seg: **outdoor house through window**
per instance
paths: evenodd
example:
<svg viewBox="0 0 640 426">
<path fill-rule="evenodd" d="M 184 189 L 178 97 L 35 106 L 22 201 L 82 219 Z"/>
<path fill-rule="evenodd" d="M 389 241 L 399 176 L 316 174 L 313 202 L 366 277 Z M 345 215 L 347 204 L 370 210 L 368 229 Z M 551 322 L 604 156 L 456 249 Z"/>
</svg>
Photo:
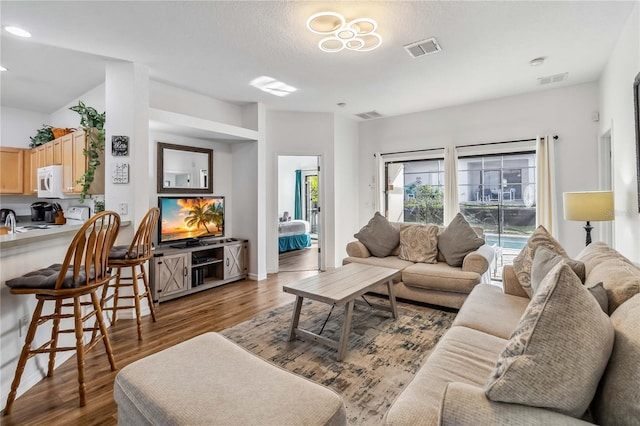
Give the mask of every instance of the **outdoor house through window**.
<svg viewBox="0 0 640 426">
<path fill-rule="evenodd" d="M 444 159 L 430 159 L 428 160 L 414 160 L 408 161 L 386 162 L 385 166 L 387 187 L 386 196 L 386 209 L 390 221 L 399 222 L 407 222 L 430 223 L 443 225 L 444 177 Z"/>
</svg>

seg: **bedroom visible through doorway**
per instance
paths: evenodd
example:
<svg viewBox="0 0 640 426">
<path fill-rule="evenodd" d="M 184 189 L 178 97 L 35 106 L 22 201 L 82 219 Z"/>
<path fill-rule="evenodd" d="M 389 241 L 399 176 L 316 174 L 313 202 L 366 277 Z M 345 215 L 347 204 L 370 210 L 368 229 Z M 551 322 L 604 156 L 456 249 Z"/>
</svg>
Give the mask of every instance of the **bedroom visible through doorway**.
<svg viewBox="0 0 640 426">
<path fill-rule="evenodd" d="M 278 228 L 279 272 L 317 270 L 321 268 L 320 195 L 319 156 L 278 156 Z"/>
</svg>

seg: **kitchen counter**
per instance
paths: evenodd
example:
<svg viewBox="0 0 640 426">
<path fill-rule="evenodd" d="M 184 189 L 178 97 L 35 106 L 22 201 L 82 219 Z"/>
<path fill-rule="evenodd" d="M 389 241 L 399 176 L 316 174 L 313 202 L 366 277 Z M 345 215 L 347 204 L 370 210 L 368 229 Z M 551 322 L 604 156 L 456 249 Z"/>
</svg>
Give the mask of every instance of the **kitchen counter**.
<svg viewBox="0 0 640 426">
<path fill-rule="evenodd" d="M 18 229 L 29 226 L 47 226 L 47 229 L 32 229 L 22 232 L 18 232 L 11 234 L 0 235 L 0 257 L 5 254 L 5 250 L 11 248 L 44 241 L 66 236 L 73 236 L 82 226 L 82 224 L 74 224 L 56 225 L 51 223 L 39 222 L 19 222 L 17 227 Z M 131 220 L 123 220 L 120 224 L 121 228 L 131 225 Z"/>
</svg>

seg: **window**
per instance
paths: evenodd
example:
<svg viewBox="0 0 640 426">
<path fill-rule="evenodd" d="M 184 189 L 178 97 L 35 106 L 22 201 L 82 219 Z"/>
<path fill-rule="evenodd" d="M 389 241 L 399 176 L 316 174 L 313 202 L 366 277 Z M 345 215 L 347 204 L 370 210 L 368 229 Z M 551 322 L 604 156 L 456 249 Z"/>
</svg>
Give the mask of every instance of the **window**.
<svg viewBox="0 0 640 426">
<path fill-rule="evenodd" d="M 458 191 L 460 212 L 472 225 L 484 228 L 487 243 L 500 248 L 498 261 L 500 265 L 511 264 L 513 259 L 524 245 L 535 228 L 536 220 L 535 198 L 536 190 L 536 157 L 535 152 L 519 152 L 521 153 L 458 157 Z"/>
<path fill-rule="evenodd" d="M 444 175 L 444 159 L 429 159 L 427 160 L 395 161 L 385 162 L 385 182 L 387 183 L 385 197 L 385 210 L 390 221 L 399 222 L 407 222 L 430 223 L 443 225 Z"/>
</svg>

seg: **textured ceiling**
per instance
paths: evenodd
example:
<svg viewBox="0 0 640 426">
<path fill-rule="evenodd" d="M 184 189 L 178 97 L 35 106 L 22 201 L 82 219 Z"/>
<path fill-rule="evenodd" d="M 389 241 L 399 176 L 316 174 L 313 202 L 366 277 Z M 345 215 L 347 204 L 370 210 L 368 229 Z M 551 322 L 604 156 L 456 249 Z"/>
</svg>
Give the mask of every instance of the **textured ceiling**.
<svg viewBox="0 0 640 426">
<path fill-rule="evenodd" d="M 1 25 L 21 25 L 34 35 L 28 41 L 3 33 L 0 39 L 0 62 L 11 71 L 1 73 L 1 101 L 4 106 L 51 113 L 103 81 L 105 60 L 126 60 L 148 65 L 151 79 L 233 102 L 263 102 L 269 109 L 334 112 L 348 116 L 373 110 L 389 116 L 593 81 L 599 77 L 622 28 L 634 7 L 633 1 L 527 1 L 360 2 L 272 1 L 119 1 L 117 2 L 0 1 Z M 305 23 L 310 14 L 327 10 L 337 11 L 349 19 L 363 16 L 377 19 L 383 46 L 371 52 L 323 53 L 316 46 L 321 37 L 306 30 Z M 248 82 L 265 74 L 299 89 L 284 99 L 258 91 Z M 412 59 L 401 46 L 435 36 L 443 52 Z M 568 72 L 568 80 L 554 85 L 539 86 L 536 78 Z M 548 59 L 541 67 L 530 67 L 527 62 L 542 55 Z M 335 105 L 340 102 L 348 104 L 342 108 Z"/>
</svg>

